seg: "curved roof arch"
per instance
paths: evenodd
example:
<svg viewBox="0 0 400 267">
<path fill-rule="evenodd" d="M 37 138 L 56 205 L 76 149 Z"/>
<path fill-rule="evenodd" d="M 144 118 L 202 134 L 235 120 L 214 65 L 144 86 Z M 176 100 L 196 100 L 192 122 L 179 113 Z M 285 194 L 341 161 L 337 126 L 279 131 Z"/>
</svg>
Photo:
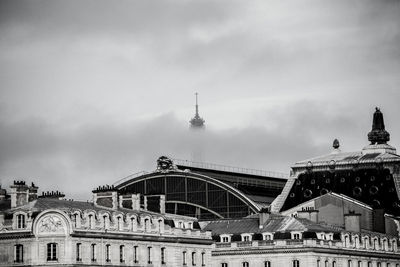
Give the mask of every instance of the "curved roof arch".
<svg viewBox="0 0 400 267">
<path fill-rule="evenodd" d="M 120 183 L 115 185 L 115 188 L 120 191 L 129 188 L 134 185 L 144 181 L 148 181 L 154 179 L 163 178 L 167 179 L 172 178 L 193 179 L 202 182 L 206 183 L 208 185 L 212 185 L 218 188 L 218 189 L 227 193 L 227 199 L 231 194 L 235 199 L 234 200 L 237 205 L 237 198 L 241 203 L 242 207 L 247 206 L 251 214 L 259 211 L 260 207 L 252 200 L 248 197 L 242 192 L 236 188 L 224 182 L 208 176 L 200 174 L 185 171 L 173 170 L 168 172 L 156 171 L 151 173 L 147 173 L 131 177 L 130 176 L 126 177 L 129 179 L 123 179 Z M 168 195 L 175 192 L 167 192 L 166 197 L 166 203 L 179 203 L 181 204 L 186 203 L 189 205 L 207 210 L 219 217 L 221 216 L 219 211 L 214 210 L 210 207 L 189 201 L 180 201 L 172 199 L 168 199 Z M 185 182 L 185 193 L 188 194 L 187 185 L 188 182 Z M 230 209 L 229 208 L 229 202 L 226 208 Z M 146 192 L 136 192 L 139 193 L 148 193 Z M 220 207 L 221 209 L 225 207 Z M 167 183 L 167 180 L 164 181 Z"/>
</svg>

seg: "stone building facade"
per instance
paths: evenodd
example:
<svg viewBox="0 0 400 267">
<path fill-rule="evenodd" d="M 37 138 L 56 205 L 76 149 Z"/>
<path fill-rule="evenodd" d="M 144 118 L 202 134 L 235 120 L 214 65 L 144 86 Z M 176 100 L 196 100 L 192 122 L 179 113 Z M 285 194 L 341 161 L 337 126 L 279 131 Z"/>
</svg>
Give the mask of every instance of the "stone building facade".
<svg viewBox="0 0 400 267">
<path fill-rule="evenodd" d="M 101 187 L 94 191 L 94 202 L 84 202 L 64 200 L 62 194 L 58 192 L 48 193 L 38 198 L 35 194 L 31 194 L 33 186 L 28 186 L 23 182 L 15 182 L 12 188 L 10 198 L 3 197 L 0 201 L 0 266 L 153 266 L 209 266 L 211 246 L 212 242 L 210 233 L 200 230 L 198 223 L 195 218 L 147 211 L 143 206 L 145 198 L 135 195 L 118 197 L 113 187 Z M 163 205 L 162 198 L 159 204 Z M 161 211 L 166 210 L 161 207 Z"/>
</svg>

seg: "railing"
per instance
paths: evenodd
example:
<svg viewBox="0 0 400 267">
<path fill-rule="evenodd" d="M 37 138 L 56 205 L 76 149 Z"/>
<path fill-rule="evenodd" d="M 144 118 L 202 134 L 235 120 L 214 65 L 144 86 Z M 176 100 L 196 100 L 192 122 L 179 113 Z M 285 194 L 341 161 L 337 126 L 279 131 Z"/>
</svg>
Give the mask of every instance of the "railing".
<svg viewBox="0 0 400 267">
<path fill-rule="evenodd" d="M 188 166 L 186 167 L 200 168 L 216 170 L 223 171 L 238 173 L 254 175 L 267 177 L 280 178 L 287 179 L 289 176 L 289 174 L 285 173 L 270 171 L 261 170 L 248 168 L 244 168 L 225 165 L 209 163 L 201 162 L 197 162 L 186 160 L 177 159 L 173 159 L 174 163 L 177 165 Z"/>
<path fill-rule="evenodd" d="M 251 247 L 252 245 L 252 241 L 240 241 L 242 242 L 237 242 L 237 247 Z"/>
<path fill-rule="evenodd" d="M 216 248 L 222 248 L 231 247 L 231 243 L 216 243 Z"/>
<path fill-rule="evenodd" d="M 113 182 L 113 186 L 117 186 L 125 182 L 137 177 L 147 174 L 151 173 L 150 172 L 142 171 L 140 172 L 138 172 L 125 177 L 119 180 L 114 183 Z"/>
</svg>

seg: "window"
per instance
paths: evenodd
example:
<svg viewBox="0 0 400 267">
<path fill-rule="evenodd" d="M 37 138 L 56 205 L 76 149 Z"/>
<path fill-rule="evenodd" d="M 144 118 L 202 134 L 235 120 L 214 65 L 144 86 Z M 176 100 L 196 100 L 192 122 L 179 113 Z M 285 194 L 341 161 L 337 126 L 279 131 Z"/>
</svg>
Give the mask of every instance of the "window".
<svg viewBox="0 0 400 267">
<path fill-rule="evenodd" d="M 18 214 L 17 217 L 17 227 L 18 229 L 22 229 L 25 228 L 25 215 L 21 214 Z"/>
<path fill-rule="evenodd" d="M 205 266 L 205 252 L 202 252 L 201 255 L 201 262 L 202 266 Z"/>
<path fill-rule="evenodd" d="M 91 213 L 88 217 L 88 228 L 91 229 L 93 228 L 93 216 Z"/>
<path fill-rule="evenodd" d="M 105 254 L 106 258 L 106 262 L 111 262 L 110 253 L 110 244 L 107 244 L 105 248 L 106 249 Z"/>
<path fill-rule="evenodd" d="M 77 228 L 78 227 L 77 222 L 78 218 L 78 214 L 74 214 L 73 217 L 74 215 L 74 227 Z"/>
<path fill-rule="evenodd" d="M 57 243 L 48 243 L 47 246 L 47 261 L 57 261 Z"/>
<path fill-rule="evenodd" d="M 269 234 L 267 235 L 265 235 L 265 240 L 272 240 L 272 236 Z"/>
<path fill-rule="evenodd" d="M 196 252 L 192 252 L 192 266 L 195 266 L 196 264 Z"/>
<path fill-rule="evenodd" d="M 163 248 L 165 247 L 161 248 L 161 264 L 165 264 L 166 263 L 165 260 L 165 248 Z"/>
<path fill-rule="evenodd" d="M 120 262 L 123 263 L 125 262 L 125 250 L 124 245 L 120 245 Z"/>
<path fill-rule="evenodd" d="M 377 267 L 381 267 L 381 262 L 378 262 L 377 265 Z"/>
<path fill-rule="evenodd" d="M 246 235 L 244 236 L 243 237 L 243 241 L 250 241 L 250 236 Z"/>
<path fill-rule="evenodd" d="M 121 224 L 122 220 L 121 217 L 117 217 L 117 229 L 120 231 L 122 228 L 122 222 Z"/>
<path fill-rule="evenodd" d="M 300 267 L 300 263 L 299 260 L 293 260 L 292 264 L 293 262 L 292 266 L 295 267 Z"/>
<path fill-rule="evenodd" d="M 153 247 L 148 247 L 148 264 L 151 264 L 152 263 L 151 256 L 151 248 Z"/>
<path fill-rule="evenodd" d="M 91 260 L 92 262 L 96 262 L 97 261 L 96 256 L 96 244 L 91 244 Z"/>
<path fill-rule="evenodd" d="M 82 244 L 81 243 L 77 243 L 76 246 L 76 261 L 81 262 L 82 260 L 81 254 L 81 250 Z"/>
<path fill-rule="evenodd" d="M 325 262 L 325 267 L 329 267 L 329 263 L 327 259 Z"/>
<path fill-rule="evenodd" d="M 333 261 L 332 263 L 332 267 L 336 267 L 336 261 Z"/>
<path fill-rule="evenodd" d="M 247 262 L 243 262 L 242 265 L 242 267 L 249 267 L 249 263 Z"/>
<path fill-rule="evenodd" d="M 138 259 L 138 246 L 134 246 L 134 252 L 133 250 L 134 257 L 133 255 L 134 259 L 134 263 L 138 263 L 139 262 Z"/>
<path fill-rule="evenodd" d="M 265 261 L 264 263 L 264 267 L 271 267 L 271 262 L 269 261 Z"/>
<path fill-rule="evenodd" d="M 317 267 L 321 267 L 321 261 L 319 260 L 317 260 Z"/>
<path fill-rule="evenodd" d="M 223 236 L 225 237 L 222 237 L 222 242 L 227 243 L 229 242 L 229 238 L 227 236 Z"/>
<path fill-rule="evenodd" d="M 186 253 L 187 255 L 186 251 L 183 251 L 183 255 L 181 256 L 183 256 L 182 261 L 183 265 L 187 265 Z"/>
<path fill-rule="evenodd" d="M 150 221 L 147 217 L 144 221 L 144 230 L 145 232 L 149 231 L 149 227 Z"/>
<path fill-rule="evenodd" d="M 293 239 L 300 239 L 300 234 L 299 233 L 295 233 L 294 235 L 293 233 Z"/>
<path fill-rule="evenodd" d="M 388 263 L 387 262 L 386 267 L 390 267 L 391 265 L 392 264 Z"/>
<path fill-rule="evenodd" d="M 135 217 L 131 217 L 130 221 L 131 223 L 131 231 L 136 231 L 136 218 Z"/>
<path fill-rule="evenodd" d="M 368 262 L 368 267 L 372 267 L 372 262 Z"/>
<path fill-rule="evenodd" d="M 109 229 L 109 219 L 107 215 L 103 215 L 104 228 L 107 229 Z"/>
<path fill-rule="evenodd" d="M 348 267 L 352 267 L 352 261 L 350 260 L 348 260 L 348 264 L 347 265 Z"/>
<path fill-rule="evenodd" d="M 228 264 L 226 263 L 221 263 L 221 267 L 228 267 Z"/>
<path fill-rule="evenodd" d="M 362 267 L 362 261 L 358 261 L 358 267 Z"/>
<path fill-rule="evenodd" d="M 22 263 L 23 261 L 23 245 L 21 244 L 16 244 L 14 250 L 15 248 L 15 251 L 14 262 L 18 263 Z"/>
</svg>

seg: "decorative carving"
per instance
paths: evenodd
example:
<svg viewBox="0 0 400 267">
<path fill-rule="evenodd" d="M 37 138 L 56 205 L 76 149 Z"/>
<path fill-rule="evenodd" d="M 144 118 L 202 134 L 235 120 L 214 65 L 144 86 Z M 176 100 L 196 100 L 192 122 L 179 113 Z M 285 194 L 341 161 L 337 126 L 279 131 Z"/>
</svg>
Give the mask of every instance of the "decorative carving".
<svg viewBox="0 0 400 267">
<path fill-rule="evenodd" d="M 172 160 L 169 158 L 165 156 L 162 156 L 157 159 L 157 170 L 160 171 L 168 171 L 175 170 L 177 169 Z"/>
<path fill-rule="evenodd" d="M 48 233 L 52 234 L 57 233 L 65 233 L 65 227 L 62 220 L 59 216 L 53 215 L 47 215 L 49 216 L 45 216 L 39 223 L 38 230 L 39 233 Z"/>
</svg>

